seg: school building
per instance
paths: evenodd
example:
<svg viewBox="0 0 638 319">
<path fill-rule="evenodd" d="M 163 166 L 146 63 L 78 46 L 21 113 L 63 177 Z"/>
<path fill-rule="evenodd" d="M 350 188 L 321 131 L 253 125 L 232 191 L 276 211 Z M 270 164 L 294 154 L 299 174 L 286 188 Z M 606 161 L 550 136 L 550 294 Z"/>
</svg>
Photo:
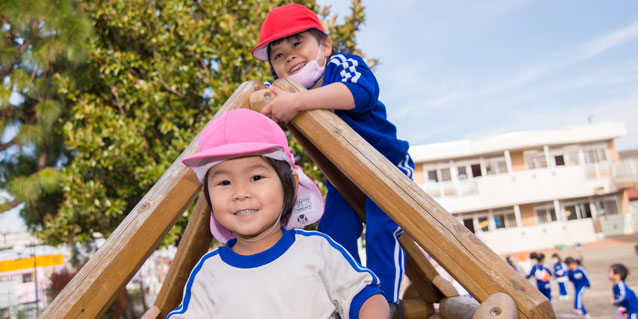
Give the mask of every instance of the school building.
<svg viewBox="0 0 638 319">
<path fill-rule="evenodd" d="M 624 123 L 600 123 L 550 130 L 513 132 L 475 140 L 464 140 L 411 147 L 409 151 L 416 165 L 414 180 L 431 196 L 497 253 L 503 254 L 587 243 L 608 236 L 635 233 L 638 213 L 638 153 L 616 151 L 614 140 L 626 135 Z M 622 152 L 636 156 L 621 157 Z"/>
</svg>

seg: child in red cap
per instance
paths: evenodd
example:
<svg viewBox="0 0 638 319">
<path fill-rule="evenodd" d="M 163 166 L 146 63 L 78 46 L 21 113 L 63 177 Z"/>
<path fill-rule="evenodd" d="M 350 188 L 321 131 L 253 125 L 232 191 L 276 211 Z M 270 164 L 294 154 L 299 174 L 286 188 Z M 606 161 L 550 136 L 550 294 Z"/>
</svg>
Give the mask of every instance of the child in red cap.
<svg viewBox="0 0 638 319">
<path fill-rule="evenodd" d="M 379 280 L 372 271 L 361 266 L 339 245 L 323 233 L 294 228 L 310 224 L 320 218 L 323 208 L 323 199 L 318 188 L 295 163 L 294 157 L 289 151 L 286 135 L 276 123 L 262 114 L 246 109 L 227 111 L 205 128 L 200 135 L 198 152 L 182 161 L 194 171 L 199 181 L 203 184 L 205 197 L 211 208 L 210 230 L 216 239 L 226 244 L 204 255 L 193 269 L 186 283 L 181 304 L 166 317 L 172 319 L 203 318 L 388 318 L 388 306 L 378 285 Z"/>
<path fill-rule="evenodd" d="M 401 170 L 406 175 L 412 179 L 414 165 L 408 153 L 408 142 L 397 139 L 395 126 L 387 120 L 385 105 L 378 100 L 379 88 L 376 78 L 360 56 L 340 52 L 332 53 L 332 43 L 315 13 L 302 5 L 290 4 L 273 9 L 263 23 L 260 32 L 260 42 L 252 52 L 256 59 L 269 62 L 274 78 L 292 78 L 310 90 L 293 94 L 271 86 L 270 90 L 277 96 L 261 112 L 281 121 L 288 122 L 300 111 L 312 109 L 331 109 L 367 141 Z M 366 254 L 367 266 L 381 278 L 381 286 L 386 298 L 393 308 L 398 308 L 399 289 L 404 270 L 404 253 L 397 240 L 403 230 L 367 197 L 366 199 Z M 362 235 L 363 225 L 360 219 L 331 184 L 327 183 L 328 191 L 325 212 L 319 224 L 319 230 L 329 235 L 342 245 L 359 261 L 357 239 Z"/>
</svg>

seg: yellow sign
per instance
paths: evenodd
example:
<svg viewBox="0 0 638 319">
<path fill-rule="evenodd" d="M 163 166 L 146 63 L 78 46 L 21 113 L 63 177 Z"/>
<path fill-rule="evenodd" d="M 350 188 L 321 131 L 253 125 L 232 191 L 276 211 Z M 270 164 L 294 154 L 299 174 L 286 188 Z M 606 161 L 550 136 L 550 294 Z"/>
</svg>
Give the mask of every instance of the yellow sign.
<svg viewBox="0 0 638 319">
<path fill-rule="evenodd" d="M 57 254 L 55 255 L 50 255 L 33 257 L 21 259 L 12 260 L 0 261 L 0 273 L 25 269 L 31 269 L 35 267 L 44 267 L 55 266 L 64 264 L 64 258 L 62 254 Z"/>
</svg>

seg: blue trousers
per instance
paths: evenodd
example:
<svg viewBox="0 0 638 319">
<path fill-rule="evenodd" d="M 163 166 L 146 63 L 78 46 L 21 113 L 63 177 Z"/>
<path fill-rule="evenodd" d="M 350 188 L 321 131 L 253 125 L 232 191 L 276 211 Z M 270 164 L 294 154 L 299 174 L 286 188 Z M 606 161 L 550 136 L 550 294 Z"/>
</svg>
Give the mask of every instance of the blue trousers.
<svg viewBox="0 0 638 319">
<path fill-rule="evenodd" d="M 552 300 L 551 293 L 551 287 L 549 282 L 542 282 L 537 280 L 537 287 L 540 292 L 550 301 Z"/>
<path fill-rule="evenodd" d="M 585 291 L 587 288 L 586 286 L 583 286 L 579 287 L 575 287 L 574 308 L 575 310 L 579 310 L 581 311 L 583 315 L 587 314 L 587 311 L 583 303 L 583 295 Z"/>
<path fill-rule="evenodd" d="M 566 282 L 558 282 L 559 289 L 560 295 L 561 296 L 566 296 L 568 295 L 566 287 Z"/>
<path fill-rule="evenodd" d="M 398 241 L 398 237 L 402 234 L 403 230 L 370 199 L 365 198 L 365 208 L 366 230 L 365 237 L 366 267 L 370 269 L 379 277 L 382 290 L 388 302 L 398 302 L 400 285 L 404 273 L 405 261 L 404 252 Z M 359 263 L 360 261 L 357 244 L 357 240 L 363 232 L 363 222 L 331 184 L 326 182 L 328 191 L 326 198 L 325 210 L 318 226 L 318 230 L 328 235 L 345 248 Z M 410 157 L 406 155 L 406 159 L 395 165 L 411 179 L 414 169 L 414 164 Z"/>
</svg>

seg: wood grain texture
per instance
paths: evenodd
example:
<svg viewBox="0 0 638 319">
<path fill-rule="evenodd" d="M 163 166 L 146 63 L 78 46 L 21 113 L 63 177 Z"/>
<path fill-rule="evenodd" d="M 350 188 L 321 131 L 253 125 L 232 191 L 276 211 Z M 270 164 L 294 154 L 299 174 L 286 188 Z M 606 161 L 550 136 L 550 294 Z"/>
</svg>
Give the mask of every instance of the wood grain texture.
<svg viewBox="0 0 638 319">
<path fill-rule="evenodd" d="M 43 312 L 39 318 L 57 318 L 92 319 L 100 316 L 114 298 L 116 292 L 130 280 L 148 257 L 157 247 L 162 239 L 196 196 L 201 186 L 194 173 L 181 163 L 181 159 L 196 152 L 199 134 L 174 162 L 157 182 L 127 216 L 111 235 L 105 243 Z M 264 87 L 258 81 L 244 82 L 226 102 L 222 109 L 226 110 L 234 108 L 249 107 L 249 96 L 253 92 Z"/>
<path fill-rule="evenodd" d="M 160 314 L 160 310 L 157 306 L 153 306 L 144 313 L 140 319 L 154 319 L 158 318 Z"/>
<path fill-rule="evenodd" d="M 422 299 L 410 299 L 404 300 L 401 303 L 403 318 L 406 319 L 418 319 L 427 318 L 435 313 L 434 306 Z"/>
<path fill-rule="evenodd" d="M 440 314 L 443 318 L 450 319 L 472 319 L 475 312 L 479 306 L 478 302 L 474 299 L 469 298 L 465 297 L 460 297 L 456 296 L 458 297 L 444 298 L 441 300 L 439 310 Z"/>
<path fill-rule="evenodd" d="M 454 297 L 459 296 L 458 290 L 455 288 L 451 282 L 440 276 L 436 276 L 432 282 L 444 295 L 446 297 Z"/>
<path fill-rule="evenodd" d="M 442 207 L 384 157 L 332 112 L 324 110 L 312 110 L 299 113 L 291 124 L 325 155 L 341 172 L 378 205 L 422 247 L 476 298 L 480 301 L 486 300 L 492 293 L 505 292 L 515 300 L 521 318 L 556 318 L 549 301 L 510 267 L 504 261 L 454 218 Z M 283 89 L 293 92 L 297 92 L 303 89 L 284 79 L 279 79 L 273 84 Z"/>
<path fill-rule="evenodd" d="M 169 270 L 154 304 L 160 311 L 161 318 L 165 318 L 169 312 L 178 307 L 183 296 L 183 289 L 192 270 L 203 255 L 209 250 L 213 237 L 209 229 L 210 211 L 208 204 L 203 193 L 200 194 L 182 238 L 178 246 L 177 252 L 170 266 Z"/>
</svg>

